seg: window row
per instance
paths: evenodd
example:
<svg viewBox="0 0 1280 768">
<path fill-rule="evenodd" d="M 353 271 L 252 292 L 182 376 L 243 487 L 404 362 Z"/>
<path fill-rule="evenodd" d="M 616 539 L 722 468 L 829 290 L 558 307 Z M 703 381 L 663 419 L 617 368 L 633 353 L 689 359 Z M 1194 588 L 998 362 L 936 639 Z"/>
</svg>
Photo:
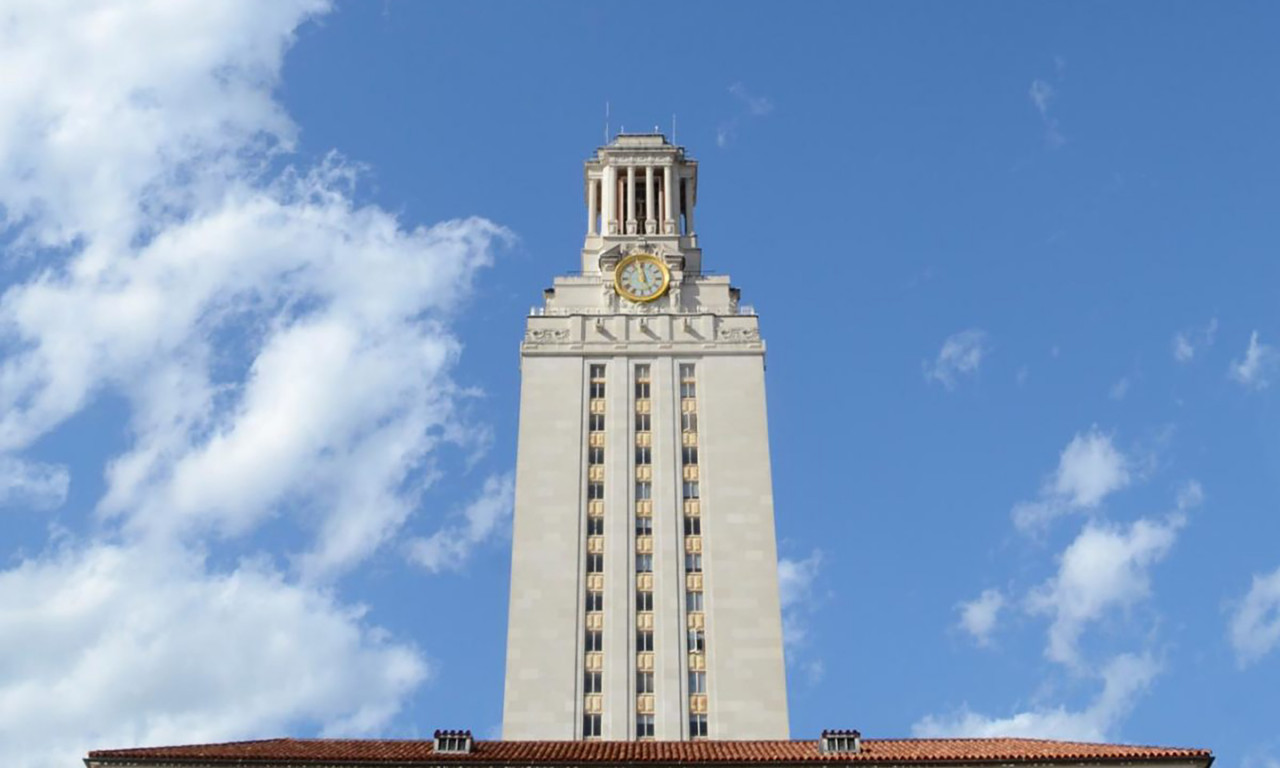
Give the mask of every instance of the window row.
<svg viewBox="0 0 1280 768">
<path fill-rule="evenodd" d="M 703 570 L 702 553 L 686 553 L 685 558 L 685 573 L 701 573 Z M 587 573 L 604 573 L 604 554 L 591 553 L 586 556 L 586 567 Z M 653 554 L 640 553 L 635 556 L 635 569 L 637 573 L 653 573 Z M 650 535 L 652 531 L 650 518 L 637 518 L 637 535 Z M 590 518 L 589 522 L 603 522 L 603 518 Z"/>
<path fill-rule="evenodd" d="M 636 695 L 652 694 L 655 692 L 655 676 L 653 672 L 639 670 L 636 674 Z M 602 678 L 603 673 L 599 671 L 587 671 L 584 676 L 584 694 L 603 693 Z M 689 694 L 703 694 L 707 692 L 706 681 L 706 673 L 702 671 L 689 671 L 688 676 Z"/>
<path fill-rule="evenodd" d="M 705 629 L 689 629 L 687 633 L 687 652 L 692 653 L 703 653 L 706 649 Z M 654 632 L 647 630 L 639 630 L 636 636 L 636 652 L 654 652 Z M 585 645 L 588 652 L 603 652 L 602 630 L 587 630 Z"/>
</svg>

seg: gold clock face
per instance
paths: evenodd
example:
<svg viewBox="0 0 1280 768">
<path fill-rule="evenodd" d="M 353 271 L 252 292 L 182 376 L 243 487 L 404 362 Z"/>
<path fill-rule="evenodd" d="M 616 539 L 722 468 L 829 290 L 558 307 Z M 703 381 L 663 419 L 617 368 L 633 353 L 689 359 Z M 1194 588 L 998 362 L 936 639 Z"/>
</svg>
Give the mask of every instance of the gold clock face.
<svg viewBox="0 0 1280 768">
<path fill-rule="evenodd" d="M 666 292 L 670 281 L 670 272 L 666 265 L 655 255 L 643 253 L 636 253 L 624 258 L 619 262 L 615 271 L 615 288 L 621 296 L 635 302 L 647 302 L 656 300 Z"/>
</svg>

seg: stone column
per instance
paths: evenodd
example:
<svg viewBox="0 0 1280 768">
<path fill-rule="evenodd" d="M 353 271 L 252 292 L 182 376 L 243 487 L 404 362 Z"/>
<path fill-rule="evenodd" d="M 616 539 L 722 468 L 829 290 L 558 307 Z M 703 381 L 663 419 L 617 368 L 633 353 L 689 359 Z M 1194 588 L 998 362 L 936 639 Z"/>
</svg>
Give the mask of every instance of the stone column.
<svg viewBox="0 0 1280 768">
<path fill-rule="evenodd" d="M 616 169 L 610 165 L 606 165 L 603 170 L 602 186 L 603 204 L 603 224 L 602 231 L 605 235 L 617 233 L 616 221 L 617 217 L 616 184 Z"/>
<path fill-rule="evenodd" d="M 646 234 L 654 234 L 657 230 L 655 203 L 654 170 L 652 166 L 646 166 L 645 171 L 646 199 L 646 217 L 644 229 Z"/>
<path fill-rule="evenodd" d="M 587 204 L 588 212 L 588 228 L 587 233 L 589 236 L 597 234 L 597 227 L 598 183 L 596 179 L 588 177 L 587 182 L 588 188 L 587 192 L 588 200 Z"/>
<path fill-rule="evenodd" d="M 685 177 L 685 197 L 686 235 L 692 235 L 696 234 L 694 222 L 694 194 L 693 181 L 692 177 Z"/>
<path fill-rule="evenodd" d="M 663 224 L 664 234 L 677 234 L 678 213 L 676 209 L 676 192 L 673 180 L 673 169 L 671 164 L 663 167 L 663 175 L 665 203 L 665 220 Z"/>
<path fill-rule="evenodd" d="M 635 186 L 635 166 L 627 166 L 626 187 L 624 193 L 626 200 L 626 230 L 627 234 L 635 234 L 637 230 L 636 213 Z"/>
</svg>

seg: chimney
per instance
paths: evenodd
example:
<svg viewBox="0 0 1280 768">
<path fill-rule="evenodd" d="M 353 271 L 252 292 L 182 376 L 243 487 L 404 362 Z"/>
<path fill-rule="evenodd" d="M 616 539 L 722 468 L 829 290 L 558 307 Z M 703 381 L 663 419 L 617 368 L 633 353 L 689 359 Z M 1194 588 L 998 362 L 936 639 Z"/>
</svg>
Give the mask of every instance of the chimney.
<svg viewBox="0 0 1280 768">
<path fill-rule="evenodd" d="M 860 753 L 861 744 L 860 740 L 861 736 L 860 732 L 856 730 L 824 730 L 821 735 L 820 750 L 825 753 Z"/>
<path fill-rule="evenodd" d="M 473 742 L 472 735 L 469 730 L 435 730 L 434 735 L 434 752 L 441 753 L 465 754 L 472 752 Z"/>
</svg>

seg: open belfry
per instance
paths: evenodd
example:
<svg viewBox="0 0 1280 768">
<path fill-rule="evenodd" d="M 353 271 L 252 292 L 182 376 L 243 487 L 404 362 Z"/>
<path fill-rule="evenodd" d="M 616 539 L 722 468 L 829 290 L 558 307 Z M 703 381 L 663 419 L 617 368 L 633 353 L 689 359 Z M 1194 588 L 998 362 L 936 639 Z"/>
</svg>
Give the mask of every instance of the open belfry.
<svg viewBox="0 0 1280 768">
<path fill-rule="evenodd" d="M 86 768 L 202 766 L 439 768 L 452 764 L 481 768 L 671 768 L 678 765 L 741 768 L 972 766 L 1211 768 L 1210 750 L 1018 738 L 867 739 L 856 729 L 826 730 L 805 740 L 789 736 L 764 383 L 764 348 L 755 314 L 725 276 L 704 273 L 695 219 L 699 165 L 657 133 L 618 136 L 585 163 L 586 234 L 579 273 L 557 277 L 529 316 L 521 349 L 521 391 L 503 730 L 501 740 L 475 740 L 470 730 L 436 730 L 432 739 L 279 739 L 94 750 L 85 759 Z"/>
<path fill-rule="evenodd" d="M 620 135 L 584 165 L 586 232 L 579 273 L 557 277 L 530 316 L 521 350 L 521 393 L 503 737 L 509 739 L 782 739 L 788 726 L 764 384 L 764 348 L 755 314 L 724 275 L 705 275 L 695 222 L 699 165 L 660 134 Z"/>
</svg>

